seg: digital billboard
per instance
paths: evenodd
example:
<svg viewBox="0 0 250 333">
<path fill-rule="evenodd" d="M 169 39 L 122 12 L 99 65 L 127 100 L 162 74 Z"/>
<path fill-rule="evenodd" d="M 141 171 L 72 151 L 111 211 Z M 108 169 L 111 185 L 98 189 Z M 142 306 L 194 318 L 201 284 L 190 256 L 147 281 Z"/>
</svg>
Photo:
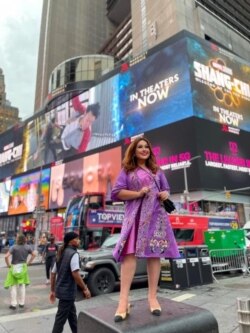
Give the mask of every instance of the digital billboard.
<svg viewBox="0 0 250 333">
<path fill-rule="evenodd" d="M 83 158 L 70 162 L 66 163 L 62 163 L 54 166 L 51 169 L 50 194 L 49 199 L 49 205 L 50 209 L 64 207 L 66 207 L 68 202 L 72 196 L 83 192 Z"/>
<path fill-rule="evenodd" d="M 108 150 L 69 162 L 56 165 L 51 168 L 51 175 L 50 192 L 49 207 L 51 208 L 66 207 L 69 201 L 73 196 L 86 192 L 101 192 L 105 194 L 107 200 L 110 199 L 111 188 L 121 168 L 121 147 L 116 147 Z"/>
<path fill-rule="evenodd" d="M 192 94 L 194 110 L 194 114 L 200 118 L 208 119 L 219 123 L 224 126 L 224 130 L 235 134 L 239 134 L 240 129 L 250 131 L 250 82 L 249 78 L 250 72 L 250 64 L 236 56 L 212 43 L 202 42 L 192 38 L 187 38 L 187 47 L 190 66 L 190 73 L 192 89 Z"/>
<path fill-rule="evenodd" d="M 9 177 L 17 173 L 21 173 L 23 170 L 19 168 L 19 164 L 20 160 L 24 158 L 23 155 L 23 128 L 15 127 L 14 128 L 5 132 L 1 134 L 0 139 L 0 179 L 5 179 L 3 178 Z"/>
<path fill-rule="evenodd" d="M 46 209 L 48 209 L 48 192 L 49 176 L 50 170 L 46 169 L 42 171 L 40 179 L 40 171 L 25 175 L 12 179 L 11 183 L 10 196 L 8 211 L 8 215 L 12 215 L 33 212 L 37 206 L 42 206 Z M 41 191 L 40 196 L 40 200 L 39 197 L 39 191 Z"/>
<path fill-rule="evenodd" d="M 223 131 L 223 128 L 217 123 L 193 117 L 188 119 L 165 126 L 156 130 L 150 131 L 144 135 L 151 141 L 158 163 L 164 171 L 169 182 L 172 193 L 182 193 L 185 189 L 184 167 L 186 166 L 188 188 L 190 191 L 206 189 L 224 192 L 224 186 L 229 190 L 243 188 L 247 187 L 250 182 L 250 151 L 249 147 L 250 137 L 250 133 L 242 130 L 239 135 Z M 186 163 L 191 159 L 193 159 L 190 163 Z"/>
<path fill-rule="evenodd" d="M 197 149 L 202 157 L 203 162 L 204 164 L 200 171 L 201 179 L 201 186 L 208 189 L 224 191 L 225 186 L 227 190 L 240 189 L 248 187 L 250 183 L 250 151 L 249 147 L 250 137 L 250 133 L 246 131 L 241 130 L 239 135 L 235 136 L 234 134 L 223 131 L 219 124 L 200 119 L 196 119 L 196 131 Z"/>
<path fill-rule="evenodd" d="M 0 182 L 0 213 L 3 213 L 8 212 L 9 199 L 10 193 L 11 180 L 5 180 L 7 181 Z"/>
</svg>

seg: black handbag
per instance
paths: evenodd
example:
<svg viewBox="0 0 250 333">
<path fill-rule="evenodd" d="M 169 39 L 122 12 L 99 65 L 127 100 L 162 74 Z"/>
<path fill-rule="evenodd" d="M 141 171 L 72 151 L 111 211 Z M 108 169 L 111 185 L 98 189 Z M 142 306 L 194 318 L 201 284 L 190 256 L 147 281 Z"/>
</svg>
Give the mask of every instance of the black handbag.
<svg viewBox="0 0 250 333">
<path fill-rule="evenodd" d="M 176 208 L 174 204 L 170 199 L 167 199 L 163 201 L 163 204 L 165 209 L 167 213 L 171 213 L 172 211 L 176 210 Z"/>
</svg>

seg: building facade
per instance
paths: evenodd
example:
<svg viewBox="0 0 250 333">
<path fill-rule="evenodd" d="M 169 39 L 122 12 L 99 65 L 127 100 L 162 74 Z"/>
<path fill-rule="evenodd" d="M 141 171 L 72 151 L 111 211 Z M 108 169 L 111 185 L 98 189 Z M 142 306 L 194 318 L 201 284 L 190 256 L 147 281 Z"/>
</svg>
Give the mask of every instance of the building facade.
<svg viewBox="0 0 250 333">
<path fill-rule="evenodd" d="M 0 133 L 2 133 L 8 129 L 9 128 L 14 126 L 19 123 L 20 118 L 19 120 L 18 114 L 19 114 L 18 108 L 14 107 L 12 107 L 10 103 L 6 98 L 6 91 L 3 71 L 0 67 Z"/>
<path fill-rule="evenodd" d="M 95 0 L 76 0 L 72 1 L 68 0 L 44 0 L 42 13 L 40 37 L 37 72 L 35 100 L 34 110 L 37 112 L 43 107 L 46 102 L 48 91 L 49 78 L 52 72 L 59 64 L 68 59 L 84 55 L 97 53 L 100 46 L 112 33 L 114 29 L 114 24 L 107 19 L 106 14 L 106 5 L 105 1 Z"/>
</svg>

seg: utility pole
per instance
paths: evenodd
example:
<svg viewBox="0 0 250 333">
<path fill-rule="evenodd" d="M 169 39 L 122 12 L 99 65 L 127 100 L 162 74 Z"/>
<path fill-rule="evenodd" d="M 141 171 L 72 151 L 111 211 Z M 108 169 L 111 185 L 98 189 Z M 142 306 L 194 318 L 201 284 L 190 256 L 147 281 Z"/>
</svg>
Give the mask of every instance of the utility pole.
<svg viewBox="0 0 250 333">
<path fill-rule="evenodd" d="M 34 249 L 36 251 L 37 251 L 38 245 L 39 235 L 41 227 L 43 215 L 45 214 L 45 207 L 40 205 L 43 201 L 42 190 L 42 166 L 40 169 L 39 183 L 38 186 L 38 194 L 37 205 L 34 210 L 33 215 L 33 216 L 36 220 L 35 240 Z"/>
<path fill-rule="evenodd" d="M 198 155 L 191 158 L 191 159 L 187 161 L 186 166 L 185 164 L 183 169 L 184 173 L 184 191 L 183 193 L 184 197 L 184 201 L 186 208 L 187 211 L 189 211 L 189 191 L 188 187 L 187 172 L 187 167 L 190 167 L 191 165 L 191 163 L 190 162 L 196 159 L 201 158 L 201 155 Z"/>
</svg>

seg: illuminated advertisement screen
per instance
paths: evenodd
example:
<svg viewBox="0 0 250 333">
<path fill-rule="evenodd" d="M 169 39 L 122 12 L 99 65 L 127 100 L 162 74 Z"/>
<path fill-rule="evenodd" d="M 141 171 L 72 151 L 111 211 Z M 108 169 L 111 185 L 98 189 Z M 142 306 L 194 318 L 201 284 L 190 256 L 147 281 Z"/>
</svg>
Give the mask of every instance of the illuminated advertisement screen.
<svg viewBox="0 0 250 333">
<path fill-rule="evenodd" d="M 7 181 L 0 182 L 0 213 L 8 212 L 9 199 L 10 193 L 11 180 L 5 180 Z"/>
<path fill-rule="evenodd" d="M 71 162 L 59 164 L 51 168 L 51 177 L 50 188 L 49 205 L 50 209 L 62 207 L 66 207 L 69 200 L 75 195 L 83 192 L 83 159 L 79 159 Z"/>
<path fill-rule="evenodd" d="M 126 137 L 131 136 L 189 117 L 193 115 L 188 65 L 185 40 L 183 39 L 170 46 L 166 47 L 154 54 L 149 56 L 141 62 L 130 67 L 125 71 L 117 74 L 80 95 L 73 98 L 27 123 L 24 130 L 24 147 L 23 158 L 20 164 L 20 169 L 23 173 L 28 170 L 86 152 L 118 141 Z"/>
<path fill-rule="evenodd" d="M 250 133 L 242 130 L 237 136 L 232 133 L 225 132 L 218 124 L 204 120 L 196 119 L 196 128 L 197 148 L 203 160 L 203 166 L 200 170 L 201 182 L 201 187 L 209 189 L 214 189 L 223 191 L 225 186 L 228 190 L 244 188 L 250 185 L 250 151 L 249 147 L 250 137 Z"/>
<path fill-rule="evenodd" d="M 110 199 L 111 190 L 115 180 L 116 179 L 121 168 L 121 147 L 116 147 L 111 149 L 85 157 L 77 160 L 62 164 L 57 165 L 51 168 L 51 174 L 50 193 L 49 204 L 50 208 L 66 207 L 70 199 L 75 195 L 86 192 L 100 192 L 106 194 L 106 200 Z"/>
<path fill-rule="evenodd" d="M 198 155 L 195 134 L 196 127 L 194 122 L 195 118 L 194 117 L 171 124 L 145 133 L 145 137 L 149 139 L 152 145 L 158 164 L 165 173 L 170 186 L 171 193 L 176 193 L 183 192 L 185 187 L 184 180 L 184 173 L 183 168 L 191 158 Z M 198 159 L 192 164 L 192 168 L 188 167 L 188 185 L 190 190 L 199 189 L 200 187 L 199 167 L 200 159 Z"/>
<path fill-rule="evenodd" d="M 40 202 L 40 206 L 42 206 L 46 209 L 48 209 L 48 193 L 49 177 L 50 169 L 42 170 L 41 180 L 40 177 L 40 171 L 31 174 L 25 175 L 11 180 L 10 198 L 9 202 L 8 215 L 22 214 L 23 213 L 33 212 L 35 208 L 39 206 L 39 190 L 41 191 Z M 41 189 L 39 189 L 40 183 L 41 185 Z"/>
<path fill-rule="evenodd" d="M 135 135 L 188 117 L 193 115 L 189 76 L 188 63 L 185 40 L 181 40 L 170 46 L 166 47 L 135 65 L 109 79 L 90 90 L 90 99 L 99 102 L 101 106 L 100 117 L 108 118 L 114 138 L 117 141 L 127 137 Z M 91 149 L 97 147 L 99 143 L 94 141 L 100 137 L 100 133 L 104 132 L 103 121 L 93 123 L 92 143 L 90 142 Z M 110 133 L 109 127 L 105 132 Z"/>
<path fill-rule="evenodd" d="M 200 118 L 208 119 L 222 124 L 227 131 L 232 133 L 239 134 L 240 129 L 250 131 L 250 83 L 249 78 L 250 68 L 250 64 L 211 43 L 202 43 L 195 39 L 187 38 L 187 43 L 188 55 L 190 63 L 190 70 L 194 110 L 194 114 Z"/>
<path fill-rule="evenodd" d="M 207 190 L 218 190 L 223 192 L 225 187 L 229 189 L 243 188 L 249 185 L 250 177 L 250 151 L 249 149 L 250 135 L 247 131 L 241 131 L 239 135 L 223 131 L 219 124 L 206 120 L 193 117 L 149 132 L 144 135 L 151 141 L 158 163 L 164 171 L 169 182 L 172 193 L 176 193 L 183 192 L 185 188 L 183 168 L 186 164 L 188 187 L 190 191 L 206 189 Z M 195 159 L 187 165 L 187 161 L 195 157 Z"/>
<path fill-rule="evenodd" d="M 19 163 L 22 158 L 23 160 L 23 128 L 14 128 L 1 134 L 0 141 L 0 180 L 11 176 L 22 172 L 22 169 L 19 169 Z"/>
</svg>

